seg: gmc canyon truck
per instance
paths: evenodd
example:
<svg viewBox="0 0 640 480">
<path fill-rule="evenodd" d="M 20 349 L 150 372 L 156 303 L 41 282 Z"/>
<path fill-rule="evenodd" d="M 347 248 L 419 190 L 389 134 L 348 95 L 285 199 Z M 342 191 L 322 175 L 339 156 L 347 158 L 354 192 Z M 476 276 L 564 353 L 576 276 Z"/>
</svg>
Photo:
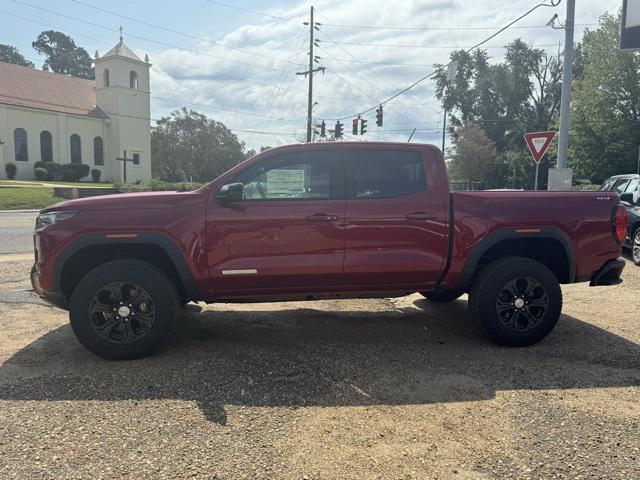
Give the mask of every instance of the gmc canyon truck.
<svg viewBox="0 0 640 480">
<path fill-rule="evenodd" d="M 625 262 L 619 257 L 627 232 L 627 214 L 614 192 L 450 192 L 446 169 L 439 149 L 429 145 L 390 143 L 341 142 L 294 145 L 271 149 L 239 164 L 203 188 L 190 192 L 156 192 L 114 195 L 66 201 L 43 210 L 37 219 L 32 283 L 37 294 L 54 305 L 69 311 L 71 327 L 81 343 L 94 353 L 114 360 L 145 356 L 160 347 L 173 332 L 181 306 L 190 301 L 219 302 L 251 302 L 401 296 L 417 292 L 434 302 L 450 302 L 469 292 L 468 306 L 491 340 L 503 345 L 522 346 L 537 342 L 549 334 L 558 321 L 562 306 L 561 284 L 589 282 L 592 286 L 618 284 Z"/>
</svg>

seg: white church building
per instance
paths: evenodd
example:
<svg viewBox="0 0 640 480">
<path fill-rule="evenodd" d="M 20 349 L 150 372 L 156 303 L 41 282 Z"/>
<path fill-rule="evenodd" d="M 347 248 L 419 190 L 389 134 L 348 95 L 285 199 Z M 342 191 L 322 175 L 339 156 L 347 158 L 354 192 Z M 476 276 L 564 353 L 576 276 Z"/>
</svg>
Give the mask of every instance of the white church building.
<svg viewBox="0 0 640 480">
<path fill-rule="evenodd" d="M 41 70 L 0 62 L 0 178 L 4 178 L 6 163 L 16 163 L 18 179 L 34 179 L 33 167 L 36 162 L 81 163 L 102 171 L 101 180 L 124 182 L 124 162 L 120 160 L 126 151 L 127 164 L 126 169 L 128 183 L 151 180 L 150 107 L 149 57 L 143 61 L 123 43 L 121 36 L 119 43 L 104 55 L 95 59 L 95 81 L 87 80 Z"/>
</svg>

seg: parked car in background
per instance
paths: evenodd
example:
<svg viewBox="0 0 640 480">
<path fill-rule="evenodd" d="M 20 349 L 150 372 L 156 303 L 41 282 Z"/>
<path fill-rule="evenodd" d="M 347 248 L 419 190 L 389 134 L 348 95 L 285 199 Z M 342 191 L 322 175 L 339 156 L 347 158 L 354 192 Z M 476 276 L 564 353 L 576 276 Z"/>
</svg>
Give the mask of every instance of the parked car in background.
<svg viewBox="0 0 640 480">
<path fill-rule="evenodd" d="M 604 182 L 600 190 L 615 192 L 620 195 L 621 202 L 626 208 L 628 215 L 628 236 L 624 245 L 631 249 L 632 257 L 635 264 L 640 266 L 640 175 L 634 174 L 628 175 L 620 175 L 611 177 Z"/>
</svg>

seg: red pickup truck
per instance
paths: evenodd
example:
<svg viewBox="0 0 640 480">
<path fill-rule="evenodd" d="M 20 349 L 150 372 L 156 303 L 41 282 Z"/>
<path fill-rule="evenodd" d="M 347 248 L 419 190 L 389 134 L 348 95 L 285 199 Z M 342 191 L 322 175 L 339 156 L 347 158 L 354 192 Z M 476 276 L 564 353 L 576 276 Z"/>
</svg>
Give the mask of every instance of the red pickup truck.
<svg viewBox="0 0 640 480">
<path fill-rule="evenodd" d="M 624 261 L 619 258 L 627 227 L 626 211 L 612 192 L 450 192 L 445 165 L 439 150 L 429 145 L 390 143 L 341 142 L 295 145 L 272 149 L 239 164 L 203 188 L 192 192 L 159 192 L 124 194 L 67 201 L 43 210 L 37 220 L 32 281 L 36 294 L 70 313 L 71 327 L 82 344 L 101 356 L 119 359 L 141 357 L 158 348 L 172 334 L 181 305 L 189 301 L 236 302 L 399 296 L 419 292 L 433 302 L 449 302 L 468 292 L 470 309 L 491 339 L 501 344 L 519 346 L 538 342 L 554 328 L 562 309 L 561 283 L 590 282 L 593 286 L 619 283 Z"/>
</svg>

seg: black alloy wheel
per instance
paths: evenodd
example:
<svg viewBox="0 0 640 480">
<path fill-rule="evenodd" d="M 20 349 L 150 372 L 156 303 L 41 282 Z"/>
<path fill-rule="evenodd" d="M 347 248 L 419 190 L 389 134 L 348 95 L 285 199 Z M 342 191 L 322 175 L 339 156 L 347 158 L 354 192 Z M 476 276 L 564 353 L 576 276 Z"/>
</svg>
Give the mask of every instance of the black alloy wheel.
<svg viewBox="0 0 640 480">
<path fill-rule="evenodd" d="M 527 277 L 515 278 L 506 283 L 500 290 L 496 302 L 496 312 L 500 320 L 505 327 L 511 330 L 518 332 L 529 331 L 535 329 L 541 322 L 549 308 L 549 297 L 545 288 L 542 283 L 535 279 Z"/>
<path fill-rule="evenodd" d="M 154 304 L 150 294 L 140 286 L 131 283 L 119 282 L 105 285 L 94 295 L 89 308 L 90 321 L 96 334 L 104 340 L 117 344 L 124 344 L 136 341 L 148 334 L 151 330 L 155 321 L 155 313 Z"/>
</svg>

